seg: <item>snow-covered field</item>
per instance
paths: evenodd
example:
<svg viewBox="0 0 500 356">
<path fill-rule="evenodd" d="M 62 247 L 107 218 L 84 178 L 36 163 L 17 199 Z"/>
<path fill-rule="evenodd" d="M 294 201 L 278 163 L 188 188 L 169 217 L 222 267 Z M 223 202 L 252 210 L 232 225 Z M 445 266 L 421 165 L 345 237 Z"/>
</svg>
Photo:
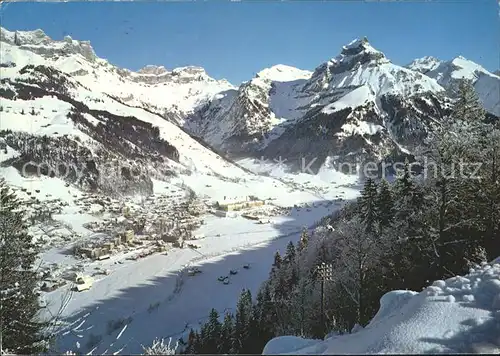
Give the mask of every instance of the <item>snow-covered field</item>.
<svg viewBox="0 0 500 356">
<path fill-rule="evenodd" d="M 78 259 L 68 252 L 74 243 L 95 238 L 99 235 L 81 226 L 85 223 L 102 219 L 95 214 L 79 212 L 75 202 L 82 197 L 82 192 L 67 186 L 57 178 L 42 177 L 35 179 L 24 178 L 12 167 L 0 169 L 0 173 L 12 187 L 27 191 L 18 190 L 21 197 L 31 191 L 51 192 L 40 200 L 58 198 L 67 204 L 54 218 L 79 235 L 81 239 L 45 249 L 41 258 L 42 266 L 57 264 L 57 269 L 63 273 L 73 271 L 85 275 L 94 275 L 94 283 L 89 290 L 80 292 L 72 291 L 73 282 L 41 295 L 47 305 L 45 316 L 59 315 L 59 335 L 57 346 L 60 351 L 72 350 L 97 354 L 108 353 L 138 353 L 156 337 L 178 339 L 206 318 L 211 308 L 215 308 L 221 313 L 234 307 L 242 289 L 248 288 L 255 292 L 269 273 L 274 253 L 278 250 L 283 251 L 289 240 L 296 241 L 302 229 L 311 227 L 324 216 L 340 208 L 345 201 L 358 195 L 357 178 L 325 169 L 318 176 L 285 173 L 281 167 L 267 163 L 268 177 L 246 173 L 239 181 L 228 181 L 223 177 L 198 173 L 174 178 L 169 182 L 154 180 L 154 195 L 170 192 L 182 184 L 194 190 L 199 196 L 211 201 L 241 197 L 252 194 L 271 200 L 263 209 L 278 209 L 283 214 L 269 216 L 270 223 L 261 224 L 239 216 L 222 218 L 210 214 L 204 217 L 204 224 L 194 233 L 205 237 L 192 242 L 200 248 L 171 248 L 165 253 L 158 253 L 136 260 L 126 259 L 134 253 L 113 254 L 110 259 L 99 261 Z M 263 166 L 247 160 L 239 163 L 246 169 L 257 171 Z M 229 285 L 218 281 L 218 276 L 228 276 L 231 269 L 239 272 L 231 276 Z M 192 276 L 187 275 L 187 268 L 197 265 L 203 273 Z M 242 268 L 248 263 L 249 269 Z"/>
<path fill-rule="evenodd" d="M 381 298 L 379 311 L 367 326 L 347 335 L 337 335 L 326 338 L 324 341 L 310 340 L 289 336 L 274 338 L 266 346 L 262 354 L 371 354 L 375 353 L 390 354 L 418 354 L 461 353 L 500 354 L 500 258 L 489 264 L 484 263 L 464 277 L 459 276 L 435 282 L 420 293 L 408 291 L 393 291 L 386 294 Z"/>
</svg>

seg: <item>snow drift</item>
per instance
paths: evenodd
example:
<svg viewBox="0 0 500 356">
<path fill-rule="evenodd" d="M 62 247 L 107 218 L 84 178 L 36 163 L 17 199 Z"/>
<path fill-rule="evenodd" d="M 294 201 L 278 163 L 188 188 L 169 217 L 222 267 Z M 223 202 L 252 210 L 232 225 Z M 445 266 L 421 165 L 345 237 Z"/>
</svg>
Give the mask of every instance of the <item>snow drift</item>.
<svg viewBox="0 0 500 356">
<path fill-rule="evenodd" d="M 328 337 L 323 341 L 308 340 L 297 337 L 285 336 L 272 339 L 263 350 L 263 354 L 307 354 L 382 353 L 500 353 L 500 257 L 489 264 L 485 263 L 473 269 L 465 277 L 459 276 L 437 281 L 419 293 L 408 291 L 393 291 L 386 294 L 381 298 L 379 311 L 367 326 L 347 335 L 337 335 Z"/>
</svg>

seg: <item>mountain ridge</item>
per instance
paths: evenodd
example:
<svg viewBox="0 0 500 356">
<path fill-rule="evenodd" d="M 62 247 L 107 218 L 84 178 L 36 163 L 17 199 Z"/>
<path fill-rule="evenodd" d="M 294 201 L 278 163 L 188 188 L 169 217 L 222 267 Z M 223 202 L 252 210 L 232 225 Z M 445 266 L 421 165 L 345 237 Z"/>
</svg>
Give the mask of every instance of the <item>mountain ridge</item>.
<svg viewBox="0 0 500 356">
<path fill-rule="evenodd" d="M 495 100 L 500 83 L 500 77 L 486 71 L 483 67 L 462 57 L 446 62 L 429 56 L 416 60 L 405 66 L 394 65 L 382 52 L 372 46 L 366 37 L 354 40 L 341 48 L 340 53 L 310 71 L 280 64 L 263 69 L 252 78 L 236 87 L 225 80 L 214 80 L 201 67 L 189 66 L 168 70 L 164 66 L 147 65 L 135 72 L 115 66 L 96 55 L 89 41 L 77 41 L 68 36 L 61 41 L 53 40 L 41 30 L 12 32 L 1 28 L 3 75 L 15 77 L 20 67 L 31 64 L 53 67 L 73 78 L 84 87 L 115 99 L 131 107 L 141 107 L 159 115 L 220 152 L 230 157 L 274 157 L 284 155 L 286 159 L 301 159 L 307 151 L 307 156 L 320 157 L 319 165 L 325 164 L 329 157 L 340 159 L 359 157 L 381 160 L 388 156 L 409 153 L 429 131 L 428 123 L 435 121 L 450 107 L 459 76 L 476 80 L 476 90 L 488 111 L 500 114 L 500 100 Z"/>
</svg>

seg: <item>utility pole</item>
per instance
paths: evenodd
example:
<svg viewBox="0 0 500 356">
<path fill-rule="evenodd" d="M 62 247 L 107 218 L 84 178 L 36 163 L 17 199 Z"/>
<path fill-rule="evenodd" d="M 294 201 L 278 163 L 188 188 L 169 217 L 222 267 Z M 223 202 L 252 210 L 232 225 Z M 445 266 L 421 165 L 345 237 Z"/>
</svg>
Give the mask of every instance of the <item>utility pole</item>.
<svg viewBox="0 0 500 356">
<path fill-rule="evenodd" d="M 332 264 L 327 264 L 323 262 L 316 268 L 321 279 L 321 308 L 320 312 L 321 322 L 321 327 L 323 328 L 325 327 L 324 314 L 324 288 L 325 282 L 330 281 L 332 281 L 333 275 L 333 268 Z"/>
</svg>

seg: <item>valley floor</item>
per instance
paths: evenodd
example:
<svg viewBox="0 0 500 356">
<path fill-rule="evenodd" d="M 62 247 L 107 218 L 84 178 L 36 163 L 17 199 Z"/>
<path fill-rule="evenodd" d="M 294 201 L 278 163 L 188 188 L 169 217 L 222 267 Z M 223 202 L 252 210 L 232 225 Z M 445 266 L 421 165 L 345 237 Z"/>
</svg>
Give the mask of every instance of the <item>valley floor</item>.
<svg viewBox="0 0 500 356">
<path fill-rule="evenodd" d="M 91 289 L 81 292 L 71 291 L 72 283 L 41 295 L 47 305 L 45 311 L 47 316 L 58 315 L 59 324 L 56 328 L 59 334 L 56 347 L 61 352 L 72 350 L 79 353 L 107 354 L 118 353 L 140 353 L 143 345 L 148 345 L 157 337 L 176 340 L 187 335 L 190 328 L 195 328 L 208 317 L 211 308 L 216 308 L 221 313 L 234 307 L 242 289 L 249 289 L 254 293 L 268 276 L 275 252 L 284 250 L 289 241 L 297 241 L 303 228 L 311 228 L 318 220 L 340 208 L 345 201 L 358 195 L 357 178 L 332 172 L 313 177 L 305 174 L 286 174 L 278 167 L 271 167 L 268 177 L 249 175 L 239 182 L 229 182 L 217 177 L 196 174 L 173 179 L 169 182 L 155 181 L 155 196 L 168 193 L 177 200 L 175 191 L 182 193 L 181 187 L 190 187 L 201 197 L 211 200 L 222 200 L 224 195 L 228 197 L 252 194 L 270 200 L 274 206 L 288 213 L 269 217 L 270 222 L 262 224 L 239 216 L 222 218 L 210 214 L 203 217 L 205 223 L 194 233 L 205 237 L 194 242 L 199 248 L 174 248 L 135 260 L 130 258 L 133 252 L 114 254 L 103 262 L 76 258 L 69 252 L 73 243 L 56 244 L 45 251 L 41 259 L 42 266 L 56 265 L 59 274 L 75 272 L 85 275 L 95 275 Z M 36 180 L 27 180 L 11 168 L 3 169 L 2 174 L 11 185 L 31 190 L 50 191 L 52 197 L 56 196 L 69 203 L 55 218 L 67 224 L 85 240 L 97 238 L 99 234 L 92 233 L 81 225 L 100 218 L 88 213 L 80 214 L 72 201 L 82 194 L 75 189 L 63 186 L 63 181 L 42 177 Z M 190 277 L 188 270 L 196 265 L 202 272 Z M 251 169 L 258 168 L 249 160 L 240 163 Z M 229 276 L 229 284 L 224 284 L 217 279 L 221 276 Z M 237 273 L 231 276 L 230 269 Z"/>
</svg>

